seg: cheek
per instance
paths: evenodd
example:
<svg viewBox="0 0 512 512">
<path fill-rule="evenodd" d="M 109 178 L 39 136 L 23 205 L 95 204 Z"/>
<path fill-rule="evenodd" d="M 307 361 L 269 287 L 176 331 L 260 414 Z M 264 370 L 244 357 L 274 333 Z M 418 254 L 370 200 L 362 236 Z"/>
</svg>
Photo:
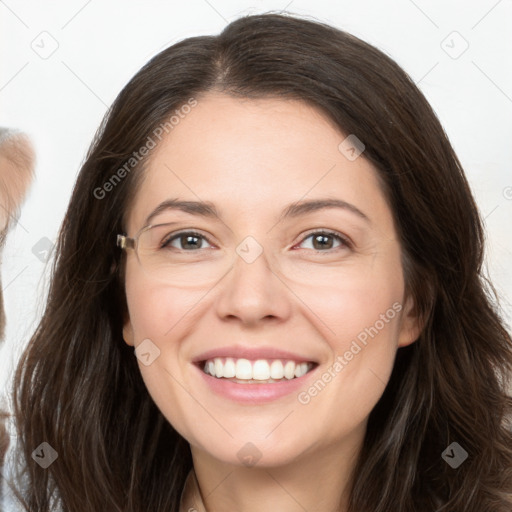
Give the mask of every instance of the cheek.
<svg viewBox="0 0 512 512">
<path fill-rule="evenodd" d="M 317 328 L 331 355 L 330 361 L 325 364 L 325 370 L 310 388 L 301 390 L 299 402 L 323 411 L 320 415 L 342 424 L 347 421 L 358 420 L 363 421 L 380 397 L 390 377 L 396 353 L 403 305 L 403 282 L 399 260 L 391 257 L 369 265 L 346 267 L 335 272 L 321 285 L 302 286 L 297 293 L 306 306 L 302 311 Z M 345 418 L 348 411 L 352 420 Z M 339 406 L 332 408 L 333 403 Z"/>
<path fill-rule="evenodd" d="M 145 385 L 154 402 L 174 428 L 183 435 L 190 435 L 189 426 L 190 421 L 186 421 L 188 410 L 194 410 L 183 377 L 183 373 L 186 363 L 181 356 L 181 339 L 185 338 L 189 330 L 194 323 L 195 306 L 204 294 L 204 291 L 186 289 L 164 286 L 160 283 L 152 282 L 144 276 L 140 276 L 135 270 L 131 275 L 127 267 L 126 280 L 126 293 L 131 327 L 136 347 L 148 339 L 157 347 L 159 352 L 152 352 L 150 365 L 143 364 L 142 359 L 138 359 L 138 366 Z"/>
<path fill-rule="evenodd" d="M 191 314 L 195 305 L 204 293 L 204 289 L 182 288 L 163 284 L 150 279 L 131 265 L 127 265 L 126 274 L 126 294 L 131 327 L 133 331 L 135 345 L 147 338 L 157 341 L 172 335 L 172 329 L 187 316 Z"/>
<path fill-rule="evenodd" d="M 383 254 L 381 260 L 370 265 L 365 263 L 349 265 L 331 270 L 330 275 L 318 281 L 310 280 L 310 284 L 296 283 L 291 285 L 304 306 L 303 312 L 321 332 L 323 339 L 328 340 L 334 352 L 343 352 L 350 349 L 351 340 L 358 339 L 363 343 L 379 336 L 381 346 L 384 342 L 394 348 L 398 332 L 399 312 L 402 308 L 404 285 L 399 261 L 390 254 L 387 258 Z"/>
</svg>

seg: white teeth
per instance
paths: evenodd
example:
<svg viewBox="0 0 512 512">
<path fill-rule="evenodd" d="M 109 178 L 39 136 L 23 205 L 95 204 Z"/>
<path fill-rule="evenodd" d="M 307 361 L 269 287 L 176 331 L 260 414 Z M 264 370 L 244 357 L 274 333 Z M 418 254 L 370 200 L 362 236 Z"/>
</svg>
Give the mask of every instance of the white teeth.
<svg viewBox="0 0 512 512">
<path fill-rule="evenodd" d="M 246 359 L 238 359 L 236 362 L 236 379 L 252 379 L 252 366 L 250 361 Z M 216 361 L 220 361 L 222 365 L 221 359 L 215 358 Z"/>
<path fill-rule="evenodd" d="M 272 382 L 284 379 L 288 380 L 300 377 L 306 374 L 314 365 L 306 362 L 297 363 L 293 361 L 272 360 L 271 362 L 264 359 L 253 361 L 243 358 L 239 359 L 229 358 L 214 358 L 205 362 L 204 369 L 205 373 L 218 378 L 224 378 L 248 381 L 252 380 L 259 381 L 270 381 Z"/>
<path fill-rule="evenodd" d="M 278 360 L 275 360 L 271 363 L 270 368 L 270 377 L 273 379 L 282 379 L 284 376 L 284 371 L 282 362 Z"/>
<path fill-rule="evenodd" d="M 289 361 L 285 364 L 284 369 L 284 376 L 286 379 L 290 379 L 294 378 L 294 374 L 296 365 L 293 361 Z"/>
<path fill-rule="evenodd" d="M 301 363 L 298 365 L 296 365 L 294 374 L 296 378 L 297 377 L 300 377 L 305 374 L 306 374 L 308 370 L 307 363 Z"/>
<path fill-rule="evenodd" d="M 223 371 L 223 377 L 227 378 L 231 378 L 235 377 L 236 373 L 236 369 L 235 362 L 232 358 L 227 358 L 224 364 Z"/>
<path fill-rule="evenodd" d="M 253 379 L 258 380 L 268 380 L 270 377 L 270 366 L 266 360 L 258 360 L 253 363 L 252 370 Z"/>
<path fill-rule="evenodd" d="M 214 359 L 214 364 L 215 376 L 218 377 L 218 378 L 223 376 L 223 368 L 222 361 L 218 359 Z"/>
</svg>

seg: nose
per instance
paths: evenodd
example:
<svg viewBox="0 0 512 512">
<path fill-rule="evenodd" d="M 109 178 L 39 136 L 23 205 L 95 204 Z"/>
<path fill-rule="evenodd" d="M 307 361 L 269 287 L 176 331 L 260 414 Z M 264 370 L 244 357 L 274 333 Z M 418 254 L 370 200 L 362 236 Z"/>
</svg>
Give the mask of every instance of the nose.
<svg viewBox="0 0 512 512">
<path fill-rule="evenodd" d="M 254 326 L 263 320 L 277 322 L 285 321 L 289 317 L 291 310 L 291 292 L 281 277 L 270 265 L 267 255 L 264 249 L 252 262 L 250 258 L 245 258 L 237 254 L 234 259 L 233 266 L 221 283 L 221 292 L 217 302 L 217 313 L 223 320 L 236 321 L 248 326 Z"/>
</svg>

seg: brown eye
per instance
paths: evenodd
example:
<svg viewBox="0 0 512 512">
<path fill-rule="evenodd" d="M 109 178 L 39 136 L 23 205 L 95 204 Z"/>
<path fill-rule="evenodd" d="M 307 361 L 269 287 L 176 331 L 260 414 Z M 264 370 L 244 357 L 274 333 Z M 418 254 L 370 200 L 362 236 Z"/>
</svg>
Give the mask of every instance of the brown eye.
<svg viewBox="0 0 512 512">
<path fill-rule="evenodd" d="M 175 248 L 179 250 L 187 251 L 191 252 L 195 249 L 203 249 L 202 244 L 203 240 L 209 243 L 207 239 L 202 235 L 196 232 L 182 232 L 177 234 L 171 235 L 162 242 L 161 248 Z M 176 247 L 171 243 L 177 240 L 181 247 Z"/>
<path fill-rule="evenodd" d="M 316 251 L 325 252 L 342 248 L 348 248 L 351 246 L 349 241 L 345 237 L 339 233 L 326 231 L 321 231 L 317 232 L 314 232 L 305 237 L 299 245 L 303 244 L 305 240 L 312 239 L 312 243 L 310 248 Z M 339 241 L 338 245 L 334 246 L 335 241 Z"/>
</svg>

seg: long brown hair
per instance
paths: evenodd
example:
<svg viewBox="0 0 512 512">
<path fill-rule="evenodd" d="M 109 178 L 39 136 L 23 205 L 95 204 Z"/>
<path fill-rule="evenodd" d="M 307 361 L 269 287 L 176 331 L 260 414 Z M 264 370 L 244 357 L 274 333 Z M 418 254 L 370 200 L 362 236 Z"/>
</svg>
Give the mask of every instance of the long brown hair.
<svg viewBox="0 0 512 512">
<path fill-rule="evenodd" d="M 407 74 L 384 53 L 351 35 L 321 23 L 276 13 L 243 17 L 229 24 L 219 36 L 190 37 L 160 52 L 135 75 L 117 97 L 99 129 L 81 168 L 60 233 L 46 311 L 18 365 L 13 386 L 20 461 L 20 495 L 28 512 L 47 512 L 55 501 L 66 512 L 124 511 L 177 511 L 181 490 L 192 463 L 188 443 L 173 429 L 154 404 L 143 383 L 133 352 L 122 339 L 122 323 L 127 310 L 121 275 L 122 256 L 114 241 L 117 233 L 124 232 L 124 216 L 144 168 L 145 159 L 112 180 L 153 132 L 187 101 L 214 90 L 242 98 L 273 97 L 300 99 L 323 111 L 345 134 L 355 134 L 365 145 L 364 157 L 376 166 L 395 219 L 401 244 L 406 290 L 426 324 L 416 343 L 398 350 L 393 372 L 384 394 L 369 417 L 366 439 L 354 473 L 349 512 L 510 512 L 512 505 L 512 435 L 509 424 L 512 402 L 507 393 L 512 371 L 512 340 L 501 319 L 495 291 L 482 272 L 484 237 L 482 222 L 463 170 L 432 108 Z M 45 441 L 59 453 L 56 461 L 44 470 L 30 456 Z M 456 441 L 469 455 L 456 470 L 440 455 Z"/>
</svg>

